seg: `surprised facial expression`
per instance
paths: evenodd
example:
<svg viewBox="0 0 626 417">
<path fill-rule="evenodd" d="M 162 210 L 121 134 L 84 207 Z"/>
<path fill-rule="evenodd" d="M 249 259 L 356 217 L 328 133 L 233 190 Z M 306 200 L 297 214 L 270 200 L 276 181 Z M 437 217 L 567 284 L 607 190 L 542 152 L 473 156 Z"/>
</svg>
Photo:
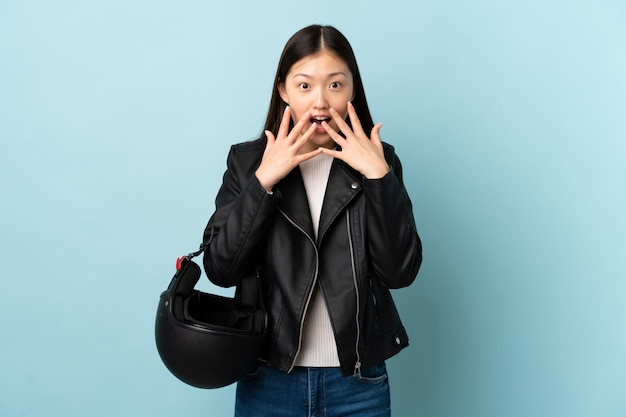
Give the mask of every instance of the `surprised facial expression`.
<svg viewBox="0 0 626 417">
<path fill-rule="evenodd" d="M 306 131 L 312 123 L 316 125 L 313 135 L 309 139 L 303 150 L 307 151 L 322 147 L 333 148 L 335 144 L 321 124 L 324 120 L 337 132 L 338 127 L 331 117 L 329 108 L 333 108 L 345 119 L 347 115 L 347 103 L 353 99 L 353 77 L 346 63 L 334 53 L 324 50 L 316 54 L 308 56 L 295 63 L 288 72 L 286 78 L 279 86 L 279 92 L 282 99 L 290 108 L 294 124 L 299 122 L 302 116 L 309 110 L 310 118 L 304 126 L 302 132 Z"/>
</svg>

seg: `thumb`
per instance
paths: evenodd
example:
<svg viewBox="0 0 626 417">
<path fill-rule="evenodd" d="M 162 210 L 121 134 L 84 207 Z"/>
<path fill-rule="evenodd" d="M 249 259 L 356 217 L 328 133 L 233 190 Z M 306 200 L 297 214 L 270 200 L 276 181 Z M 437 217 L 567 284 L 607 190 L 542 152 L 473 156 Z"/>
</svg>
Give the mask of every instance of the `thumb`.
<svg viewBox="0 0 626 417">
<path fill-rule="evenodd" d="M 382 127 L 382 123 L 378 123 L 372 128 L 370 138 L 372 142 L 376 143 L 380 143 L 381 141 L 379 133 Z"/>
</svg>

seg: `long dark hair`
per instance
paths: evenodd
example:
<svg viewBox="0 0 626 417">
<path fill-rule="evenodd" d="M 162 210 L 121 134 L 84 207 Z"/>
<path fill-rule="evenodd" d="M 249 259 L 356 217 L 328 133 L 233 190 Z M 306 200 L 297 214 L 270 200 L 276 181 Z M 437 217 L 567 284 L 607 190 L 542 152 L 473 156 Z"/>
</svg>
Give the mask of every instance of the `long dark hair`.
<svg viewBox="0 0 626 417">
<path fill-rule="evenodd" d="M 293 35 L 286 44 L 281 55 L 275 77 L 269 109 L 264 129 L 277 134 L 286 104 L 279 95 L 278 87 L 286 78 L 288 72 L 295 63 L 308 56 L 313 55 L 325 50 L 332 52 L 345 61 L 353 77 L 354 97 L 352 101 L 360 121 L 366 134 L 369 134 L 374 125 L 369 109 L 356 59 L 351 45 L 344 35 L 332 26 L 312 25 L 300 30 Z"/>
</svg>

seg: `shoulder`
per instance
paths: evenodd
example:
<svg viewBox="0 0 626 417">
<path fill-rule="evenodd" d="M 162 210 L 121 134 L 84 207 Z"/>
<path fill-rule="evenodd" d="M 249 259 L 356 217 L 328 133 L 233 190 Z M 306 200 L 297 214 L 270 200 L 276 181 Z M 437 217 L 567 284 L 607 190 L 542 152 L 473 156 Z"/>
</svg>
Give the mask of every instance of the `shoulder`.
<svg viewBox="0 0 626 417">
<path fill-rule="evenodd" d="M 384 155 L 385 159 L 394 173 L 397 178 L 402 182 L 403 174 L 403 169 L 402 164 L 399 157 L 396 152 L 394 146 L 386 142 L 382 142 Z"/>
<path fill-rule="evenodd" d="M 239 153 L 242 154 L 258 152 L 263 152 L 265 148 L 266 143 L 266 139 L 264 136 L 257 139 L 247 141 L 238 143 L 231 146 L 231 152 Z"/>
<path fill-rule="evenodd" d="M 385 154 L 385 155 L 390 154 L 395 154 L 395 150 L 394 146 L 389 143 L 385 142 L 382 142 L 383 150 Z"/>
<path fill-rule="evenodd" d="M 228 164 L 230 168 L 237 168 L 247 170 L 252 169 L 256 169 L 262 158 L 266 143 L 266 138 L 262 137 L 257 139 L 243 142 L 232 145 L 228 157 Z"/>
<path fill-rule="evenodd" d="M 386 160 L 392 167 L 400 164 L 400 161 L 398 156 L 396 153 L 394 146 L 386 142 L 382 142 L 384 155 Z"/>
</svg>

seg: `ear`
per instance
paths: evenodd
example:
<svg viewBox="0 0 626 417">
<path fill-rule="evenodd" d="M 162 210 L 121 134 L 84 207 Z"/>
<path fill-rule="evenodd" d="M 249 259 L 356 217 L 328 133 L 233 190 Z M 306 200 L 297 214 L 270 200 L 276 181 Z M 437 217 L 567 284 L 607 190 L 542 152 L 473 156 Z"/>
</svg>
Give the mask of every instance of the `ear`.
<svg viewBox="0 0 626 417">
<path fill-rule="evenodd" d="M 289 103 L 288 96 L 286 91 L 285 84 L 285 83 L 281 81 L 281 82 L 278 83 L 278 91 L 281 98 L 288 106 Z"/>
</svg>

